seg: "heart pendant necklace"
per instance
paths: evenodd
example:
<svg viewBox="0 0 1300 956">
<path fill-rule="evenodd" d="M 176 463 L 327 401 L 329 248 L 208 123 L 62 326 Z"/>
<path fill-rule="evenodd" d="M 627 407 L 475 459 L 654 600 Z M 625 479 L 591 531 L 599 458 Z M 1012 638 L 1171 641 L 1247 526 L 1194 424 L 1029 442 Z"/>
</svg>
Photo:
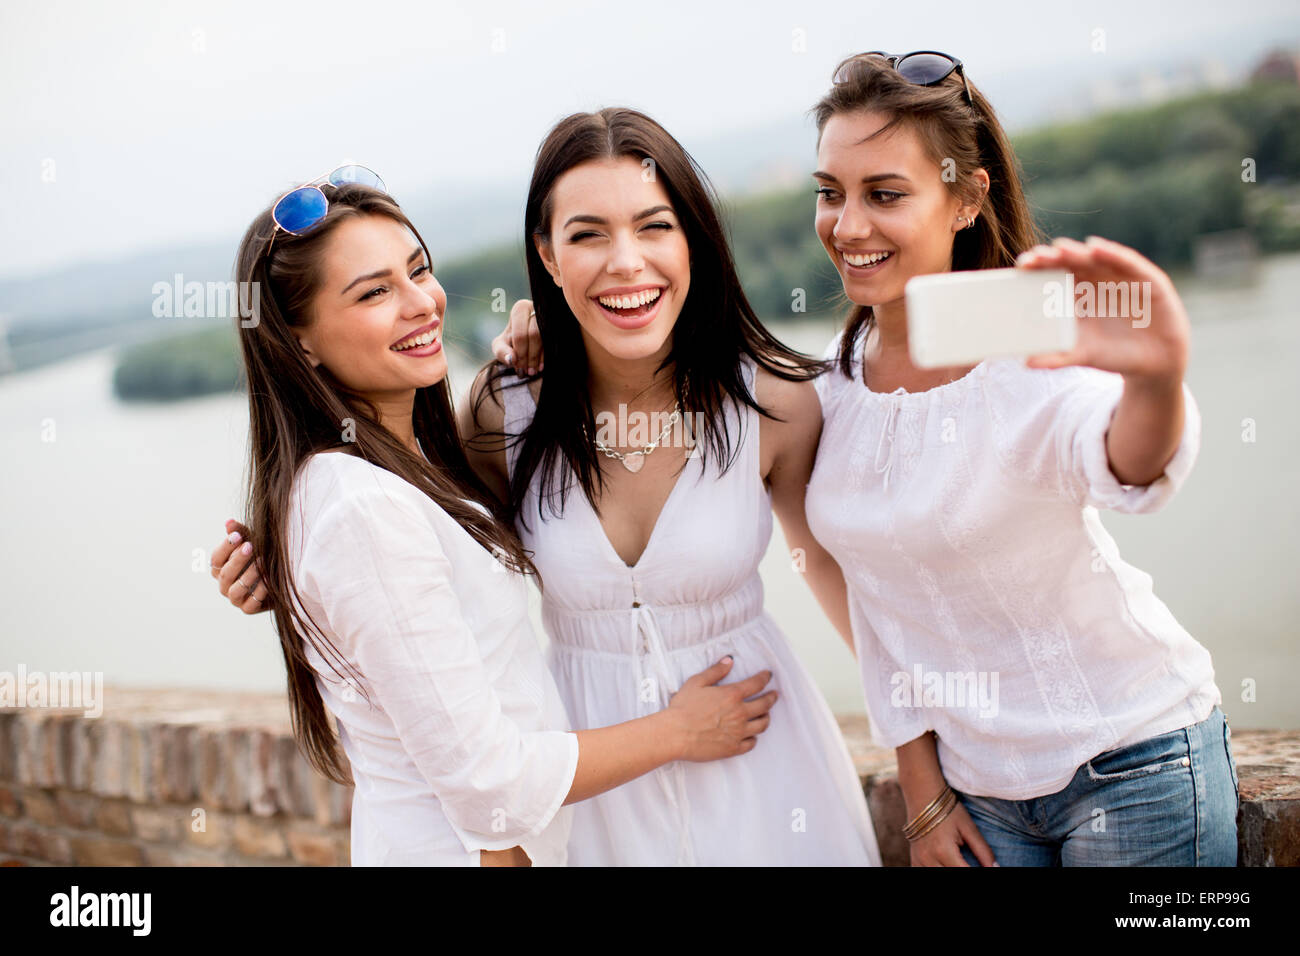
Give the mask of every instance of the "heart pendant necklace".
<svg viewBox="0 0 1300 956">
<path fill-rule="evenodd" d="M 627 453 L 620 452 L 604 443 L 600 438 L 596 438 L 594 442 L 596 448 L 609 458 L 619 460 L 628 471 L 635 474 L 639 472 L 644 465 L 646 457 L 658 447 L 668 436 L 681 419 L 681 406 L 679 401 L 669 417 L 668 421 L 657 438 L 642 449 Z M 693 450 L 693 441 L 690 445 Z"/>
</svg>

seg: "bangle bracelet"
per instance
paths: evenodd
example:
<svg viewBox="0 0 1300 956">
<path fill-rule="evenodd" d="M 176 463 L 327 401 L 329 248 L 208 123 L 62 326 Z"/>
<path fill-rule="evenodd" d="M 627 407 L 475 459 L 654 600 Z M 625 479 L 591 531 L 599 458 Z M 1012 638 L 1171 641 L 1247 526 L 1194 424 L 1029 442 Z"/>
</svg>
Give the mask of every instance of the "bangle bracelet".
<svg viewBox="0 0 1300 956">
<path fill-rule="evenodd" d="M 956 802 L 956 795 L 949 785 L 945 785 L 944 790 L 923 810 L 911 821 L 904 826 L 903 831 L 904 836 L 910 841 L 932 828 L 928 825 L 935 821 L 936 817 L 946 816 Z"/>
<path fill-rule="evenodd" d="M 923 810 L 901 829 L 906 834 L 910 831 L 916 830 L 932 817 L 935 811 L 948 795 L 949 788 L 947 783 L 934 799 L 929 802 Z"/>
<path fill-rule="evenodd" d="M 923 837 L 936 828 L 949 816 L 957 804 L 957 799 L 954 793 L 941 807 L 936 817 L 929 822 L 925 827 L 918 832 L 914 832 L 909 839 L 910 843 Z"/>
</svg>

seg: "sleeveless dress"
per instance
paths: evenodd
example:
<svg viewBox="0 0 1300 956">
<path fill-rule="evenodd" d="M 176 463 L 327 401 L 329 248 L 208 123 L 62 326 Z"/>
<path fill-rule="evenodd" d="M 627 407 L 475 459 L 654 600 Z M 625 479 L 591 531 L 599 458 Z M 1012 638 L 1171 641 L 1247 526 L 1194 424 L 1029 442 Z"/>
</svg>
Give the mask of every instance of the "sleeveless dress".
<svg viewBox="0 0 1300 956">
<path fill-rule="evenodd" d="M 642 557 L 631 568 L 617 555 L 585 494 L 574 479 L 560 517 L 537 511 L 540 471 L 533 476 L 517 528 L 543 578 L 542 616 L 550 641 L 547 660 L 574 728 L 598 728 L 662 710 L 685 680 L 731 653 L 736 661 L 725 682 L 735 682 L 767 668 L 774 674 L 767 688 L 780 690 L 770 724 L 750 753 L 712 762 L 675 761 L 613 790 L 574 805 L 568 865 L 881 865 L 879 852 L 864 795 L 836 721 L 822 695 L 763 606 L 763 588 L 758 569 L 773 530 L 770 494 L 759 475 L 758 413 L 729 403 L 726 414 L 738 455 L 725 475 L 707 455 L 689 458 L 661 512 Z M 536 407 L 528 387 L 509 375 L 502 392 L 507 435 L 520 435 L 530 423 Z M 754 366 L 744 362 L 746 381 L 753 395 Z M 521 443 L 507 451 L 512 474 Z"/>
</svg>

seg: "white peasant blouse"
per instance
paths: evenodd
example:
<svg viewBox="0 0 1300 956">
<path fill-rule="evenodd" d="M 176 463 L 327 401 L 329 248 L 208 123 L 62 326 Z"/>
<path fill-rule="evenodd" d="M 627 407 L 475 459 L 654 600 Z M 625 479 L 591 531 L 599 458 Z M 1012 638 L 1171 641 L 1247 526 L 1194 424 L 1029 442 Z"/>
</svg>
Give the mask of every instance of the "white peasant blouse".
<svg viewBox="0 0 1300 956">
<path fill-rule="evenodd" d="M 341 666 L 341 678 L 311 646 L 306 647 L 326 706 L 334 715 L 355 782 L 351 828 L 353 865 L 479 865 L 481 851 L 521 846 L 535 865 L 564 865 L 572 810 L 563 806 L 578 764 L 578 744 L 529 622 L 525 579 L 503 566 L 424 493 L 390 472 L 345 453 L 319 453 L 304 463 L 294 483 L 289 533 L 292 574 L 305 607 L 360 679 Z"/>
<path fill-rule="evenodd" d="M 862 382 L 861 337 L 851 379 L 834 370 L 816 380 L 825 423 L 806 504 L 810 528 L 843 569 L 869 718 L 876 743 L 893 748 L 934 729 L 942 771 L 955 790 L 1015 801 L 1058 792 L 1094 755 L 1203 720 L 1221 700 L 1209 655 L 1153 594 L 1151 577 L 1122 560 L 1097 511 L 1151 512 L 1165 504 L 1187 477 L 1199 448 L 1200 417 L 1185 384 L 1185 423 L 1180 446 L 1161 477 L 1145 488 L 1121 485 L 1110 470 L 1104 439 L 1122 391 L 1122 376 L 1084 367 L 1035 371 L 1016 359 L 985 360 L 958 381 L 922 392 L 874 393 Z M 838 336 L 825 355 L 838 354 Z"/>
</svg>

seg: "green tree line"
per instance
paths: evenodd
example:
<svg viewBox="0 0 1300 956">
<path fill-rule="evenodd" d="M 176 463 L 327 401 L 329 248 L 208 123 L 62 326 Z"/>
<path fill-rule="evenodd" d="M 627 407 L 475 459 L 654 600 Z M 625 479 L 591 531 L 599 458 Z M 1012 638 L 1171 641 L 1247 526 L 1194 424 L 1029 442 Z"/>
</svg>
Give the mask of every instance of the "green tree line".
<svg viewBox="0 0 1300 956">
<path fill-rule="evenodd" d="M 1138 249 L 1169 271 L 1191 263 L 1197 236 L 1228 230 L 1248 230 L 1265 253 L 1300 247 L 1300 86 L 1270 81 L 1224 91 L 1204 92 L 1174 101 L 1120 111 L 1027 131 L 1012 139 L 1024 171 L 1027 194 L 1037 222 L 1049 236 L 1102 235 Z M 741 280 L 758 315 L 773 320 L 838 311 L 845 303 L 837 275 L 813 231 L 815 200 L 811 179 L 809 185 L 723 202 L 723 211 Z M 486 343 L 501 328 L 510 302 L 527 295 L 522 242 L 502 245 L 434 266 L 460 330 L 461 343 L 486 360 Z M 141 346 L 126 352 L 115 380 L 121 397 L 167 398 L 234 387 L 237 375 L 233 332 L 204 332 L 193 341 Z"/>
</svg>

